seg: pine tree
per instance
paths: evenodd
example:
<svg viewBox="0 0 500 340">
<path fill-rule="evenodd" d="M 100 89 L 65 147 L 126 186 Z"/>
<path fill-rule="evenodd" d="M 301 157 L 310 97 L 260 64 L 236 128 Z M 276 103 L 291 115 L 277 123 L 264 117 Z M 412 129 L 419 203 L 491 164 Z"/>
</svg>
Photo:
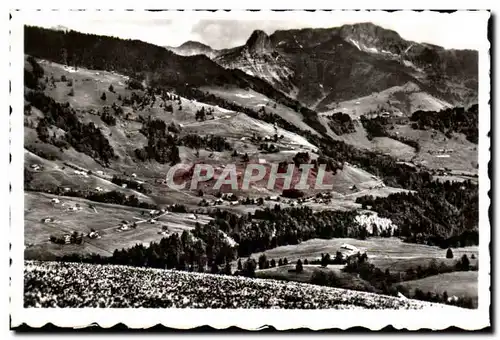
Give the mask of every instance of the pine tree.
<svg viewBox="0 0 500 340">
<path fill-rule="evenodd" d="M 259 269 L 265 269 L 265 265 L 267 260 L 267 258 L 265 254 L 263 254 L 259 256 L 258 263 Z"/>
<path fill-rule="evenodd" d="M 451 258 L 449 259 L 453 258 L 453 253 L 451 248 L 448 248 L 447 252 L 446 253 L 446 258 Z"/>
<path fill-rule="evenodd" d="M 106 99 L 106 94 L 103 92 L 100 98 L 101 98 L 101 100 L 105 101 Z"/>
<path fill-rule="evenodd" d="M 238 259 L 237 266 L 238 271 L 242 271 L 243 269 L 241 261 L 241 259 Z"/>
<path fill-rule="evenodd" d="M 442 295 L 442 299 L 444 303 L 447 303 L 448 299 L 448 295 L 447 291 L 444 291 Z"/>
<path fill-rule="evenodd" d="M 256 263 L 254 259 L 250 258 L 249 257 L 245 263 L 244 272 L 245 272 L 245 276 L 250 277 L 255 277 Z"/>
<path fill-rule="evenodd" d="M 330 254 L 327 253 L 327 254 L 322 255 L 321 264 L 322 267 L 327 267 L 330 262 Z"/>
<path fill-rule="evenodd" d="M 213 274 L 217 274 L 219 270 L 219 269 L 215 261 L 213 261 L 211 267 L 211 273 Z"/>
<path fill-rule="evenodd" d="M 296 272 L 299 273 L 303 272 L 303 268 L 302 261 L 299 259 L 296 264 Z"/>
</svg>

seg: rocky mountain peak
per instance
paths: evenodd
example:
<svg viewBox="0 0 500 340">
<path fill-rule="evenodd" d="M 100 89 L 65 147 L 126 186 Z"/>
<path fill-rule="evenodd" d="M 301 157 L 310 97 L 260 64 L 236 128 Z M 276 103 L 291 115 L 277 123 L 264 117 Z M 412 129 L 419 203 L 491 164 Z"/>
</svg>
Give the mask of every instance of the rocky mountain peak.
<svg viewBox="0 0 500 340">
<path fill-rule="evenodd" d="M 260 53 L 269 52 L 273 50 L 273 48 L 270 37 L 262 30 L 255 30 L 252 34 L 247 41 L 245 45 L 249 50 L 251 52 Z"/>
<path fill-rule="evenodd" d="M 210 46 L 204 44 L 197 41 L 193 41 L 191 40 L 189 41 L 188 41 L 179 46 L 179 48 L 191 48 L 208 49 L 206 50 L 211 49 Z"/>
</svg>

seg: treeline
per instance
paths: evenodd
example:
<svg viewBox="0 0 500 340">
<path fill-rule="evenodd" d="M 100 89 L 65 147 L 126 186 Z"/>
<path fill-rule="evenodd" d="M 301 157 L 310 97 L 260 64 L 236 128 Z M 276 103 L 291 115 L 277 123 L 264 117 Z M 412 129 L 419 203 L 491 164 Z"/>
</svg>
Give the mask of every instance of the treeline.
<svg viewBox="0 0 500 340">
<path fill-rule="evenodd" d="M 335 134 L 340 135 L 351 133 L 355 132 L 355 127 L 353 122 L 349 115 L 341 112 L 337 112 L 328 117 L 329 120 L 328 123 L 329 126 Z"/>
<path fill-rule="evenodd" d="M 196 134 L 188 134 L 179 138 L 177 142 L 178 144 L 194 149 L 208 149 L 206 150 L 221 152 L 227 150 L 233 150 L 231 145 L 224 137 L 216 135 L 201 136 Z"/>
<path fill-rule="evenodd" d="M 39 122 L 36 130 L 41 141 L 52 144 L 61 148 L 65 148 L 69 144 L 76 150 L 83 153 L 108 166 L 110 161 L 117 157 L 112 147 L 107 139 L 98 128 L 92 122 L 87 124 L 80 122 L 74 110 L 68 103 L 60 104 L 40 91 L 32 91 L 28 90 L 25 95 L 25 99 L 30 102 L 33 107 L 35 107 L 44 113 L 44 117 Z M 50 126 L 55 126 L 65 131 L 64 137 L 62 139 L 50 134 Z"/>
<path fill-rule="evenodd" d="M 371 210 L 375 211 L 382 217 L 390 218 L 394 224 L 399 225 L 399 235 L 405 238 L 408 242 L 425 243 L 439 246 L 443 248 L 452 247 L 460 247 L 478 244 L 478 221 L 479 217 L 478 206 L 479 202 L 477 186 L 468 181 L 461 183 L 448 181 L 444 182 L 432 181 L 421 187 L 417 193 L 396 193 L 384 198 L 368 196 L 359 197 L 356 201 L 364 207 L 371 206 Z"/>
<path fill-rule="evenodd" d="M 243 258 L 253 253 L 263 251 L 284 245 L 297 244 L 312 238 L 324 238 L 324 239 L 349 237 L 363 239 L 368 236 L 367 228 L 358 225 L 355 221 L 356 211 L 326 211 L 314 212 L 308 207 L 299 207 L 282 209 L 276 204 L 274 209 L 256 210 L 254 214 L 239 216 L 223 211 L 217 210 L 212 213 L 213 220 L 209 223 L 214 225 L 238 243 L 238 255 Z"/>
<path fill-rule="evenodd" d="M 411 117 L 412 125 L 413 129 L 426 129 L 431 128 L 439 131 L 445 134 L 449 138 L 451 138 L 451 133 L 463 133 L 470 142 L 477 144 L 478 142 L 478 130 L 479 118 L 478 105 L 474 104 L 467 110 L 461 107 L 455 108 L 449 108 L 438 112 L 428 111 L 417 111 L 413 113 Z"/>
</svg>

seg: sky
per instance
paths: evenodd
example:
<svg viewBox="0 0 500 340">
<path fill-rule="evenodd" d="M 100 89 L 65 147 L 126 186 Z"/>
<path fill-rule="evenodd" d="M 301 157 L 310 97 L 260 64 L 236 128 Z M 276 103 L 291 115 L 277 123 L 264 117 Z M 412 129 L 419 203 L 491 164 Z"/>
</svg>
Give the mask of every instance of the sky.
<svg viewBox="0 0 500 340">
<path fill-rule="evenodd" d="M 382 11 L 358 11 L 306 12 L 302 11 L 274 12 L 222 11 L 214 12 L 172 11 L 156 12 L 134 11 L 35 11 L 22 13 L 25 24 L 50 28 L 58 26 L 63 26 L 80 32 L 114 36 L 124 38 L 137 39 L 161 46 L 177 46 L 189 40 L 199 41 L 216 49 L 235 47 L 244 44 L 254 30 L 259 29 L 271 34 L 278 29 L 317 28 L 326 28 L 362 22 L 372 22 L 382 27 L 396 31 L 406 40 L 429 43 L 449 48 L 460 49 L 479 49 L 484 43 L 486 32 L 485 12 L 462 11 L 451 13 L 401 11 L 390 13 Z"/>
</svg>

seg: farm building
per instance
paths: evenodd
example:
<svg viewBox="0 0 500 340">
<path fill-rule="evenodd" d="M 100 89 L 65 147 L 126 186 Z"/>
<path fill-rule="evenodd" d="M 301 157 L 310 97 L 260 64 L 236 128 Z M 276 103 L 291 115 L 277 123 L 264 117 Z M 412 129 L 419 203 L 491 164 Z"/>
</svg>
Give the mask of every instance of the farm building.
<svg viewBox="0 0 500 340">
<path fill-rule="evenodd" d="M 358 248 L 349 244 L 345 243 L 341 245 L 341 249 L 342 249 L 354 252 L 358 251 Z"/>
<path fill-rule="evenodd" d="M 93 239 L 100 238 L 100 236 L 98 232 L 96 231 L 91 231 L 88 235 L 89 238 Z"/>
</svg>

